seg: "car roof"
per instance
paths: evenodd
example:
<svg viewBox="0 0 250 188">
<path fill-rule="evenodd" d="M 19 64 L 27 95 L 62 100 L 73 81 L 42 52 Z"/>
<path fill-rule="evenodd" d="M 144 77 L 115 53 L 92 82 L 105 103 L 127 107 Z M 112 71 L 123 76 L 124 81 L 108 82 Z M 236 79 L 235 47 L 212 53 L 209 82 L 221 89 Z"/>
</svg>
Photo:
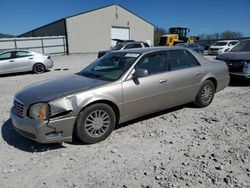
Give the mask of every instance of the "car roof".
<svg viewBox="0 0 250 188">
<path fill-rule="evenodd" d="M 11 52 L 14 51 L 12 52 L 19 51 L 30 51 L 31 53 L 31 50 L 25 49 L 10 49 L 6 50 L 0 50 L 0 53 L 7 52 Z"/>
<path fill-rule="evenodd" d="M 138 44 L 145 43 L 147 42 L 139 41 L 126 41 L 128 42 L 123 42 L 120 44 Z"/>
<path fill-rule="evenodd" d="M 128 53 L 133 53 L 144 54 L 150 52 L 162 51 L 169 50 L 184 49 L 186 48 L 174 46 L 172 47 L 156 47 L 140 48 L 128 49 L 120 51 L 114 51 L 111 53 L 119 53 L 123 52 Z"/>
<path fill-rule="evenodd" d="M 216 41 L 219 42 L 238 42 L 240 40 L 219 40 L 221 41 Z"/>
</svg>

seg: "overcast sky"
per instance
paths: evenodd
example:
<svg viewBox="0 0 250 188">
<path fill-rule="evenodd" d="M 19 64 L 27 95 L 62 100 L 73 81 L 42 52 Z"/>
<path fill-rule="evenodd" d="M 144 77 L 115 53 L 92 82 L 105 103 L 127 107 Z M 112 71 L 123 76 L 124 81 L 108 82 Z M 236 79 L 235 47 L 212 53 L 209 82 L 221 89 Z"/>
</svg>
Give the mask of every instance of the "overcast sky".
<svg viewBox="0 0 250 188">
<path fill-rule="evenodd" d="M 250 36 L 250 0 L 152 0 L 86 0 L 1 0 L 0 5 L 0 33 L 4 33 L 18 35 L 56 20 L 82 12 L 115 3 L 119 4 L 157 26 L 167 29 L 174 26 L 185 26 L 191 29 L 190 35 L 198 35 L 203 33 L 210 34 L 227 30 L 242 32 L 244 36 Z"/>
</svg>

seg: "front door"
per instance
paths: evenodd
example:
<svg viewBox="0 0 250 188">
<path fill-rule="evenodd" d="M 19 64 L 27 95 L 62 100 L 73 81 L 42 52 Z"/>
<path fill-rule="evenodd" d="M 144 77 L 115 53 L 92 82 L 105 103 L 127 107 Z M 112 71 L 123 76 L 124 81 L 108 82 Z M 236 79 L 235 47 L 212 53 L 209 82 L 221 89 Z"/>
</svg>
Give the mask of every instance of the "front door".
<svg viewBox="0 0 250 188">
<path fill-rule="evenodd" d="M 12 52 L 7 52 L 0 54 L 0 72 L 1 74 L 10 73 L 12 68 L 12 64 L 14 60 L 12 59 L 14 58 L 12 54 Z"/>
<path fill-rule="evenodd" d="M 32 56 L 31 52 L 27 51 L 17 51 L 13 52 L 15 54 L 13 54 L 15 58 L 14 58 L 12 63 L 13 69 L 12 71 L 15 72 L 19 72 L 28 71 L 32 70 L 33 61 L 34 57 Z"/>
<path fill-rule="evenodd" d="M 124 116 L 125 120 L 133 119 L 134 118 L 154 112 L 161 110 L 167 107 L 170 101 L 169 102 L 170 97 L 169 97 L 171 85 L 170 77 L 165 59 L 165 52 L 153 52 L 155 53 L 148 54 L 141 58 L 141 60 L 136 64 L 135 69 L 146 69 L 148 72 L 148 76 L 140 78 L 134 79 L 136 78 L 131 78 L 123 82 L 123 104 Z"/>
</svg>

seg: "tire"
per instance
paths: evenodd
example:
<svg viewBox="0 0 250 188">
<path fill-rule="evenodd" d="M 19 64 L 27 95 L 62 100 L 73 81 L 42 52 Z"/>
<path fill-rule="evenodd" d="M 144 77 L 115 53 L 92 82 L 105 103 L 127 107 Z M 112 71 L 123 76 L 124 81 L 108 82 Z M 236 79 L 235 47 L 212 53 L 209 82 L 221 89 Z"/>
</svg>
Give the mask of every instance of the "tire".
<svg viewBox="0 0 250 188">
<path fill-rule="evenodd" d="M 46 71 L 46 67 L 41 63 L 36 63 L 33 67 L 33 71 L 34 73 L 39 74 L 44 73 Z"/>
<path fill-rule="evenodd" d="M 94 104 L 87 107 L 79 113 L 78 117 L 76 121 L 76 129 L 77 137 L 83 142 L 87 144 L 91 144 L 99 142 L 106 139 L 111 133 L 113 130 L 115 126 L 116 122 L 116 116 L 113 109 L 108 105 L 103 103 L 97 103 L 99 104 Z"/>
<path fill-rule="evenodd" d="M 205 107 L 209 105 L 212 101 L 214 97 L 215 91 L 215 87 L 213 82 L 209 80 L 206 80 L 202 85 L 199 90 L 195 101 L 194 104 L 199 107 Z"/>
</svg>

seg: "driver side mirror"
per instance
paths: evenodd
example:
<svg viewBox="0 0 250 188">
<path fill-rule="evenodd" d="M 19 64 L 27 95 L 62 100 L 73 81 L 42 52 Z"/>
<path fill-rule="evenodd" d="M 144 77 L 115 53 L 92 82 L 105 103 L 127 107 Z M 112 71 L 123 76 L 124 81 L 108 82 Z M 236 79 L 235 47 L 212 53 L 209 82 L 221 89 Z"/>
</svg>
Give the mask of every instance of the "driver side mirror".
<svg viewBox="0 0 250 188">
<path fill-rule="evenodd" d="M 138 70 L 137 68 L 133 74 L 133 78 L 139 78 L 148 76 L 148 70 L 144 69 L 140 69 L 140 67 Z"/>
</svg>

